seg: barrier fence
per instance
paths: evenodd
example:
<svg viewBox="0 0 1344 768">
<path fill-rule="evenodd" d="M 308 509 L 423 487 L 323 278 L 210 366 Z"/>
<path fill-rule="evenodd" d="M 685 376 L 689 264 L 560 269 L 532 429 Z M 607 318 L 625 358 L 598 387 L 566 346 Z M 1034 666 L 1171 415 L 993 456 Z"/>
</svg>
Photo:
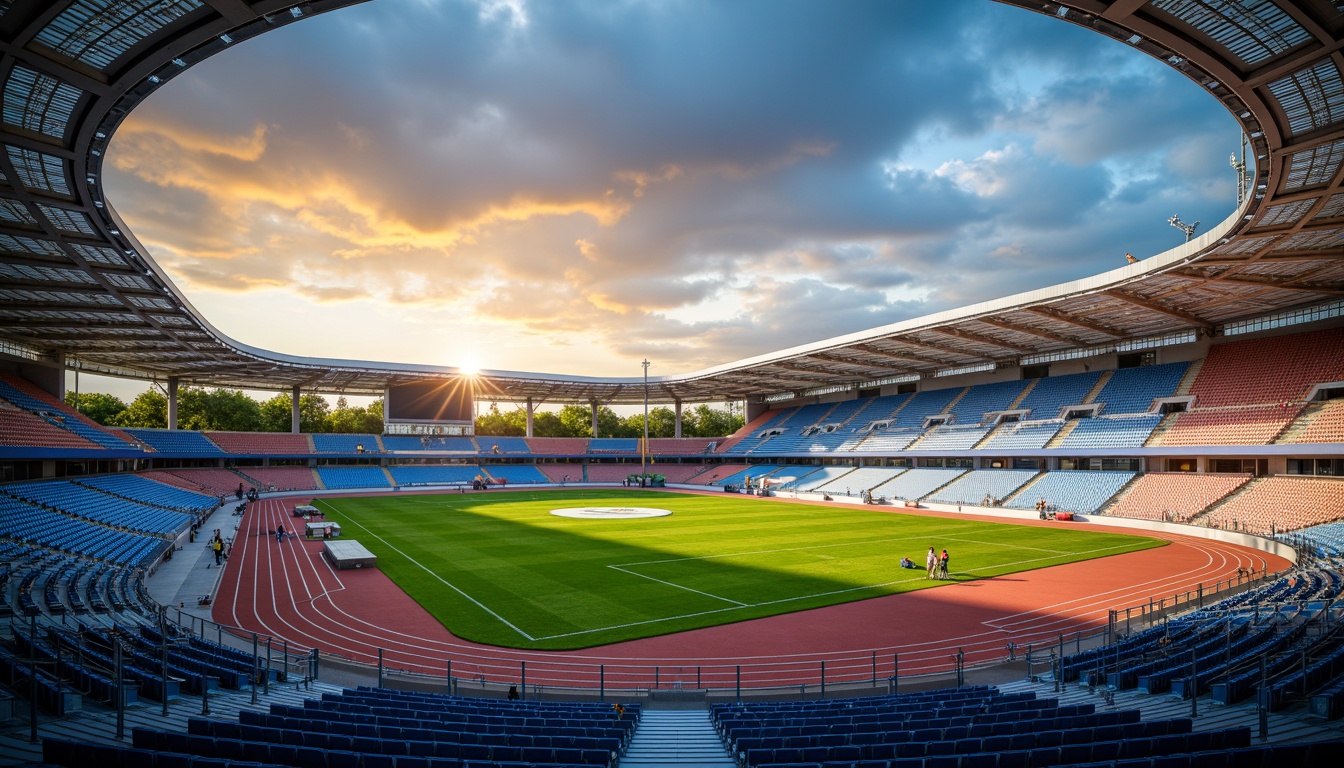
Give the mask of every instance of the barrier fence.
<svg viewBox="0 0 1344 768">
<path fill-rule="evenodd" d="M 350 644 L 367 646 L 359 655 L 294 644 L 284 639 L 221 624 L 172 608 L 172 619 L 184 633 L 254 653 L 264 688 L 271 676 L 301 683 L 317 679 L 325 665 L 371 681 L 459 692 L 491 693 L 516 685 L 536 696 L 546 693 L 583 696 L 640 695 L 653 691 L 707 691 L 719 693 L 821 697 L 840 689 L 899 690 L 902 678 L 941 676 L 963 679 L 966 671 L 1009 662 L 1025 662 L 1028 676 L 1048 668 L 1042 653 L 1055 658 L 1090 647 L 1110 643 L 1176 615 L 1200 608 L 1260 585 L 1275 576 L 1267 568 L 1108 611 L 1106 623 L 1090 631 L 1040 632 L 1016 643 L 988 640 L 921 650 L 884 648 L 829 654 L 804 654 L 766 659 L 751 657 L 694 660 L 597 658 L 570 654 L 474 648 L 441 652 L 381 647 L 352 639 Z"/>
</svg>

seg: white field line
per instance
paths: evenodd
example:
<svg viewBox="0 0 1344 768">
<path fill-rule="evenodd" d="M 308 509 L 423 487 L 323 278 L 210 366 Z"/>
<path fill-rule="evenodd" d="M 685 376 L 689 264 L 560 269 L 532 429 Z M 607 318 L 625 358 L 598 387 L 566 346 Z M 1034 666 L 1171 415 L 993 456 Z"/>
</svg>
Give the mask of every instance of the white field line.
<svg viewBox="0 0 1344 768">
<path fill-rule="evenodd" d="M 535 641 L 539 638 L 533 637 L 469 594 L 394 546 L 378 535 L 352 518 L 348 518 L 350 523 L 364 530 L 371 536 L 375 538 L 410 562 L 490 615 L 529 641 Z"/>
<path fill-rule="evenodd" d="M 714 599 L 732 603 L 731 607 L 625 623 L 537 637 L 533 637 L 478 600 L 395 547 L 366 527 L 352 519 L 351 523 L 361 528 L 418 567 L 530 641 L 543 641 L 680 620 L 730 611 L 796 602 L 854 592 L 887 587 L 907 580 L 899 580 L 754 603 L 743 603 L 635 572 L 626 568 L 632 566 L 706 560 L 796 551 L 802 551 L 928 539 L 927 535 L 896 537 L 789 548 L 783 548 L 691 557 L 674 558 L 607 565 L 612 569 Z M 1041 549 L 1035 551 L 1050 552 L 1052 556 L 999 564 L 962 572 L 966 573 L 1022 565 L 1054 559 L 1069 554 L 1081 555 L 1104 552 L 1122 547 L 1116 546 L 1072 553 Z M 942 537 L 948 540 L 985 544 L 995 543 L 954 537 Z M 1023 549 L 1036 549 L 1029 547 L 1019 547 Z"/>
<path fill-rule="evenodd" d="M 698 590 L 628 570 L 618 565 L 608 565 L 607 567 L 627 574 L 659 583 L 671 587 L 687 591 L 707 597 L 725 602 L 731 603 L 740 607 L 746 607 L 747 604 L 734 600 Z"/>
<path fill-rule="evenodd" d="M 732 607 L 626 623 L 540 637 L 536 640 L 547 640 L 574 636 L 684 619 L 724 612 L 801 601 L 853 592 L 886 587 L 910 580 L 906 579 L 856 587 L 747 604 L 738 603 L 738 607 Z M 1057 559 L 1058 555 L 1052 557 L 1044 557 L 968 570 L 966 573 L 1008 566 L 1024 565 L 1036 562 Z M 1107 547 L 1098 549 L 1077 552 L 1078 555 L 1106 552 L 1121 547 Z M 723 556 L 713 556 L 705 558 L 678 558 L 671 560 L 649 562 L 671 562 L 688 560 L 709 559 Z M 656 579 L 651 579 L 668 585 L 697 592 L 696 590 Z M 607 566 L 638 576 L 643 575 L 628 571 L 618 566 Z M 638 565 L 643 563 L 634 563 L 628 565 Z M 711 597 L 718 597 L 713 595 L 705 595 Z"/>
</svg>

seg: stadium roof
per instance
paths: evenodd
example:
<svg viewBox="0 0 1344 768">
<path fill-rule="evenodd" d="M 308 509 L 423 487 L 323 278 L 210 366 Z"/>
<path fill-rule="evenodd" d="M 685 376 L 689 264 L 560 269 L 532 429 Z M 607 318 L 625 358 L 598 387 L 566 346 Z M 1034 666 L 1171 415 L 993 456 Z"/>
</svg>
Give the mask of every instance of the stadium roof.
<svg viewBox="0 0 1344 768">
<path fill-rule="evenodd" d="M 1344 296 L 1344 5 L 1328 0 L 1081 0 L 1065 3 L 1002 0 L 1115 38 L 1176 68 L 1225 105 L 1245 129 L 1255 158 L 1246 201 L 1228 219 L 1180 248 L 1098 276 L 683 374 L 649 378 L 655 398 L 694 401 L 815 393 L 1100 349 L 1133 348 L 1216 331 L 1225 324 L 1337 302 Z M 144 98 L 187 68 L 242 40 L 361 0 L 0 0 L 0 77 L 4 90 L 0 133 L 0 356 L 61 361 L 89 372 L 216 386 L 380 394 L 388 383 L 463 375 L 451 367 L 300 357 L 262 350 L 229 339 L 189 304 L 101 195 L 102 155 L 121 120 Z M 643 379 L 489 371 L 476 374 L 482 396 L 518 400 L 633 402 L 643 398 Z"/>
</svg>

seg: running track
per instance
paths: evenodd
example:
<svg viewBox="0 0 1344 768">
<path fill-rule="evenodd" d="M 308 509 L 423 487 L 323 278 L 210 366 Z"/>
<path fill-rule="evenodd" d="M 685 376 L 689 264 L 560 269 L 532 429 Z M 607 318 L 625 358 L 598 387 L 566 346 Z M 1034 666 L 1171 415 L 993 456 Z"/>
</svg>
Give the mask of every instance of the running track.
<svg viewBox="0 0 1344 768">
<path fill-rule="evenodd" d="M 1172 541 L 1166 547 L 784 615 L 576 651 L 529 652 L 482 645 L 456 638 L 376 569 L 335 572 L 321 555 L 322 542 L 290 538 L 278 544 L 271 532 L 280 522 L 293 529 L 295 499 L 265 499 L 248 506 L 212 611 L 215 621 L 285 639 L 292 645 L 320 648 L 321 653 L 374 664 L 382 647 L 386 667 L 442 676 L 450 659 L 454 676 L 514 682 L 525 660 L 529 683 L 596 687 L 601 664 L 607 686 L 648 686 L 658 674 L 659 683 L 731 687 L 739 664 L 744 686 L 816 683 L 825 660 L 827 681 L 864 680 L 891 675 L 893 654 L 898 654 L 902 676 L 948 670 L 957 647 L 963 649 L 968 666 L 1003 657 L 1006 644 L 1052 644 L 1059 635 L 1104 628 L 1111 608 L 1142 604 L 1236 576 L 1238 568 L 1282 570 L 1291 564 L 1283 558 L 1217 541 L 1157 533 L 1146 534 Z M 1057 525 L 1021 520 L 1022 525 Z"/>
</svg>

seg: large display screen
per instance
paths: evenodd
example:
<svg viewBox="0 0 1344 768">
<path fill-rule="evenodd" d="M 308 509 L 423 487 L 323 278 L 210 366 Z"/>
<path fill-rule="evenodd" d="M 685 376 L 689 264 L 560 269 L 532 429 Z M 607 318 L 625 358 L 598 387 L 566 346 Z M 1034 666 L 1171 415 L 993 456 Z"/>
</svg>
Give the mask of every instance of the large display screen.
<svg viewBox="0 0 1344 768">
<path fill-rule="evenodd" d="M 420 421 L 469 422 L 473 420 L 474 408 L 470 379 L 450 379 L 389 386 L 385 405 L 387 421 Z"/>
</svg>

